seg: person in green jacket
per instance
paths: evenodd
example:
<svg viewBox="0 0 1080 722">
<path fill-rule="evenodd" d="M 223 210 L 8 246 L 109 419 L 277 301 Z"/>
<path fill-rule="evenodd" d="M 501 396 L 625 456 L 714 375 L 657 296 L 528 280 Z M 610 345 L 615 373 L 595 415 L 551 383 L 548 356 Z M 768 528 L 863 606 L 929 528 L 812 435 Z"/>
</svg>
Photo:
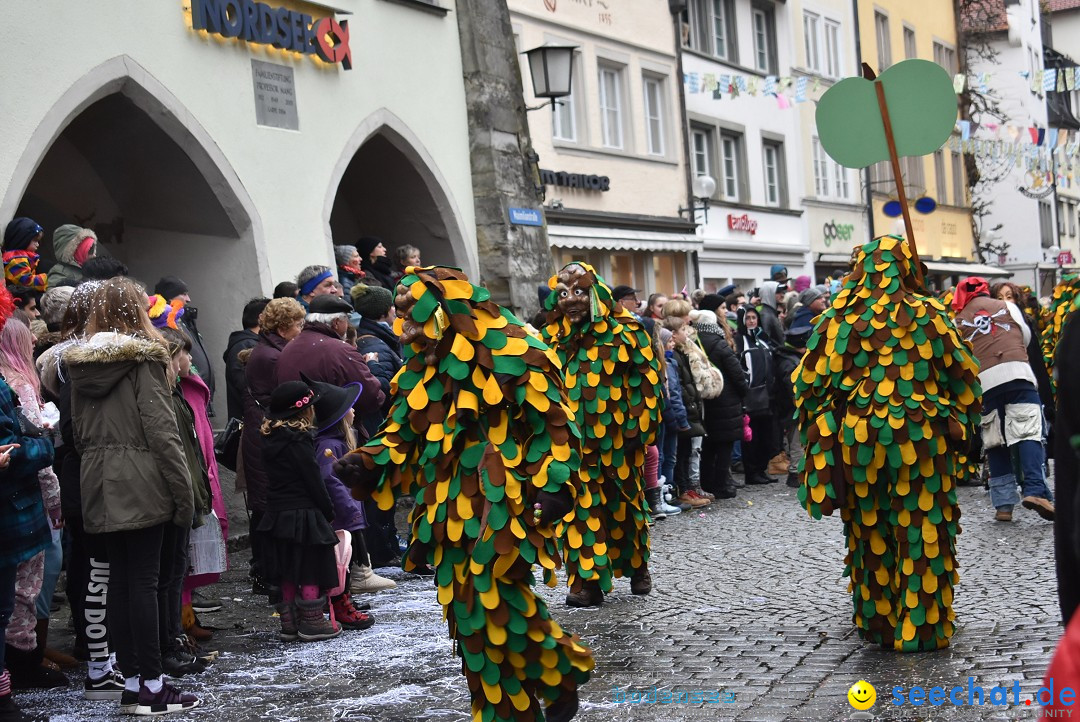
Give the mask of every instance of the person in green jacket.
<svg viewBox="0 0 1080 722">
<path fill-rule="evenodd" d="M 94 231 L 71 224 L 64 224 L 55 230 L 53 236 L 53 247 L 56 263 L 48 270 L 47 283 L 49 288 L 60 286 L 76 286 L 85 279 L 82 267 L 86 260 L 96 255 L 98 239 Z"/>
</svg>

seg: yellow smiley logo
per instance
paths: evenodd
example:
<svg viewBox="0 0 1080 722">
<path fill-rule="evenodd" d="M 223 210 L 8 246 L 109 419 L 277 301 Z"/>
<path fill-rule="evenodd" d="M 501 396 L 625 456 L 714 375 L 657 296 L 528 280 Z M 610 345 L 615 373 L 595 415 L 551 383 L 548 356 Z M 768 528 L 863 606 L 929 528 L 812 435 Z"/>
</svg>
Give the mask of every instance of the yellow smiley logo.
<svg viewBox="0 0 1080 722">
<path fill-rule="evenodd" d="M 849 702 L 854 709 L 862 711 L 870 709 L 876 703 L 876 691 L 874 687 L 864 680 L 860 680 L 849 688 L 847 697 Z"/>
</svg>

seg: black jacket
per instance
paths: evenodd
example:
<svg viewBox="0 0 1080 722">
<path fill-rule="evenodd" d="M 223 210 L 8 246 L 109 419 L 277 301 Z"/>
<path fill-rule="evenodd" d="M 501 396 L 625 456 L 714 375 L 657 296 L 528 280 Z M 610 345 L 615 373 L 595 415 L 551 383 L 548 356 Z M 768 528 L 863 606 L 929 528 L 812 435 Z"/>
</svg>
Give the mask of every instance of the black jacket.
<svg viewBox="0 0 1080 722">
<path fill-rule="evenodd" d="M 712 441 L 731 442 L 740 441 L 743 437 L 743 415 L 742 400 L 748 391 L 748 387 L 745 373 L 737 358 L 720 330 L 712 331 L 706 327 L 698 329 L 699 339 L 709 359 L 724 375 L 724 390 L 718 398 L 704 401 L 705 421 L 706 432 Z"/>
<path fill-rule="evenodd" d="M 785 331 L 776 309 L 766 303 L 762 303 L 757 308 L 759 313 L 760 323 L 763 332 L 776 346 L 783 345 Z"/>
<path fill-rule="evenodd" d="M 394 291 L 396 284 L 394 278 L 394 268 L 389 260 L 384 256 L 379 258 L 373 263 L 368 259 L 363 260 L 361 268 L 367 274 L 364 281 L 367 285 L 374 285 L 381 286 L 389 290 Z"/>
<path fill-rule="evenodd" d="M 247 383 L 245 377 L 245 367 L 237 357 L 240 352 L 253 347 L 258 343 L 259 337 L 255 332 L 246 329 L 241 331 L 235 331 L 230 334 L 226 350 L 223 356 L 226 369 L 227 402 L 228 414 L 230 418 L 242 418 L 244 413 L 243 402 L 243 397 L 247 389 Z"/>
<path fill-rule="evenodd" d="M 794 385 L 790 377 L 800 362 L 803 354 L 796 349 L 786 344 L 774 351 L 775 373 L 773 396 L 774 413 L 783 427 L 793 422 L 795 410 L 794 395 Z"/>
<path fill-rule="evenodd" d="M 685 407 L 688 421 L 691 425 L 704 423 L 704 408 L 700 393 L 694 381 L 689 360 L 682 351 L 676 350 L 675 354 L 678 370 L 678 380 L 681 386 L 683 403 Z"/>
<path fill-rule="evenodd" d="M 333 520 L 333 507 L 316 458 L 316 448 L 313 434 L 286 427 L 276 427 L 267 435 L 262 435 L 262 456 L 268 479 L 266 494 L 266 512 L 284 512 L 299 509 L 317 509 L 327 521 Z"/>
<path fill-rule="evenodd" d="M 1080 604 L 1080 575 L 1075 574 L 1080 565 L 1080 501 L 1077 497 L 1078 477 L 1080 473 L 1080 460 L 1077 449 L 1072 445 L 1072 440 L 1080 434 L 1080 376 L 1076 372 L 1080 359 L 1080 312 L 1073 311 L 1067 318 L 1056 349 L 1056 358 L 1058 405 L 1056 417 L 1055 442 L 1055 490 L 1056 522 L 1054 526 L 1054 536 L 1059 600 L 1063 621 L 1066 625 Z"/>
</svg>

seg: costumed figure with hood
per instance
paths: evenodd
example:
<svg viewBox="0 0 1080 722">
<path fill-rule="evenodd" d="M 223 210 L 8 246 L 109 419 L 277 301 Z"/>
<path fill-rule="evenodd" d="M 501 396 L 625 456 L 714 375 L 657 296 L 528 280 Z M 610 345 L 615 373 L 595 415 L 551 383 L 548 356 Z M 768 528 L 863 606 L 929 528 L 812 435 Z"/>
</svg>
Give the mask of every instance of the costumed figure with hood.
<svg viewBox="0 0 1080 722">
<path fill-rule="evenodd" d="M 803 360 L 793 375 L 796 408 L 805 452 L 799 499 L 814 519 L 840 510 L 847 544 L 845 576 L 849 576 L 856 628 L 863 639 L 897 651 L 922 651 L 946 647 L 954 631 L 953 588 L 958 580 L 955 539 L 960 530 L 955 483 L 963 451 L 978 421 L 978 364 L 941 303 L 923 290 L 921 276 L 907 242 L 898 236 L 884 236 L 862 246 L 855 256 L 854 267 L 828 309 L 817 318 Z"/>
<path fill-rule="evenodd" d="M 548 281 L 553 293 L 546 299 L 547 324 L 541 331 L 542 338 L 556 351 L 562 364 L 569 405 L 582 430 L 581 472 L 585 487 L 572 514 L 563 519 L 559 533 L 567 567 L 569 592 L 566 601 L 569 606 L 598 606 L 613 586 L 613 578 L 629 576 L 633 594 L 648 594 L 652 587 L 648 566 L 650 547 L 643 467 L 646 447 L 656 442 L 661 398 L 659 363 L 649 335 L 631 312 L 615 309 L 610 289 L 591 265 L 573 261 Z"/>
<path fill-rule="evenodd" d="M 586 681 L 594 664 L 590 650 L 551 619 L 544 601 L 534 594 L 533 563 L 540 563 L 550 586 L 555 584 L 553 572 L 560 565 L 554 523 L 572 509 L 578 486 L 580 433 L 562 387 L 557 356 L 538 339 L 527 334 L 523 322 L 490 300 L 488 290 L 472 285 L 460 270 L 444 267 L 409 267 L 397 286 L 395 332 L 400 336 L 405 364 L 390 386 L 395 398 L 381 433 L 334 465 L 337 476 L 360 499 L 374 498 L 381 509 L 392 509 L 397 495 L 415 496 L 411 540 L 402 565 L 407 572 L 429 564 L 435 568 L 438 594 L 471 693 L 473 720 L 488 722 L 511 720 L 570 720 L 578 708 L 577 687 Z"/>
<path fill-rule="evenodd" d="M 1074 307 L 1074 303 L 1080 295 L 1080 274 L 1070 273 L 1064 275 L 1054 290 L 1050 306 L 1046 314 L 1045 325 L 1041 336 L 1043 359 L 1050 374 L 1052 387 L 1055 394 L 1057 382 L 1055 367 L 1056 349 L 1067 318 Z"/>
</svg>

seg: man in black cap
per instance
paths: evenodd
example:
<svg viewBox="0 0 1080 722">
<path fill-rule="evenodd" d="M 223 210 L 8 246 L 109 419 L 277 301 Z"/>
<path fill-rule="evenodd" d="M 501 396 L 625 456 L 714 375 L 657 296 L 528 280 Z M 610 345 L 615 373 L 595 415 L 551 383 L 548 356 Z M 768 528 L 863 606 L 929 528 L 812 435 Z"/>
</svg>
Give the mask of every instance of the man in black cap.
<svg viewBox="0 0 1080 722">
<path fill-rule="evenodd" d="M 198 312 L 197 308 L 191 305 L 191 299 L 188 286 L 183 280 L 175 276 L 164 276 L 155 284 L 154 293 L 163 297 L 168 304 L 177 298 L 184 302 L 184 313 L 179 322 L 192 340 L 192 348 L 190 352 L 194 368 L 210 390 L 210 401 L 207 408 L 209 416 L 214 417 L 213 403 L 212 399 L 215 392 L 215 378 L 202 337 L 198 330 L 196 321 Z"/>
<path fill-rule="evenodd" d="M 354 309 L 346 300 L 329 294 L 314 297 L 310 302 L 304 328 L 298 336 L 286 345 L 279 358 L 277 367 L 278 381 L 300 380 L 302 374 L 315 381 L 341 386 L 359 382 L 363 388 L 355 406 L 358 418 L 362 421 L 369 413 L 379 414 L 385 398 L 379 382 L 372 374 L 362 354 L 353 346 L 343 340 L 349 326 L 348 318 Z M 357 424 L 357 431 L 367 437 L 361 424 Z"/>
<path fill-rule="evenodd" d="M 624 285 L 617 285 L 612 292 L 612 299 L 617 310 L 624 309 L 637 316 L 637 312 L 640 305 L 640 301 L 637 296 L 640 290 Z"/>
</svg>

